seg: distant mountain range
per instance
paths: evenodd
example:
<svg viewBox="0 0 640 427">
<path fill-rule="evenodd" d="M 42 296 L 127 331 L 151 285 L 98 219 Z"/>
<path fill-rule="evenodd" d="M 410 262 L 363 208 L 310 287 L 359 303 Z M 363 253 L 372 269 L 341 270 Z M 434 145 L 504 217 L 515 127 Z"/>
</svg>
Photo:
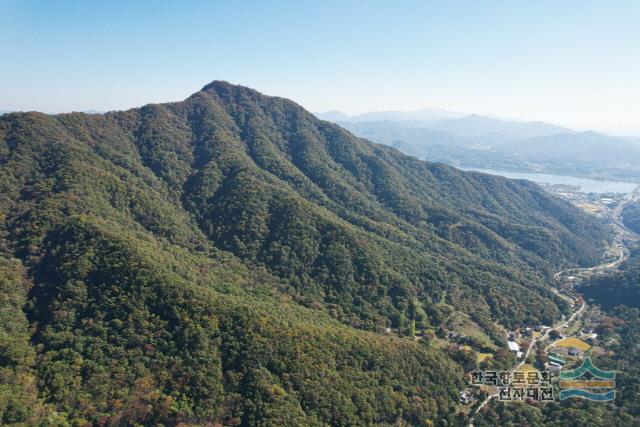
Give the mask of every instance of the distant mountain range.
<svg viewBox="0 0 640 427">
<path fill-rule="evenodd" d="M 104 111 L 94 110 L 83 110 L 82 113 L 89 114 L 102 114 L 106 113 Z M 13 110 L 0 110 L 0 116 L 6 114 L 14 112 L 17 112 Z"/>
<path fill-rule="evenodd" d="M 604 131 L 609 134 L 624 136 L 630 136 L 636 138 L 640 137 L 640 122 L 636 123 L 628 123 L 623 125 L 607 127 Z"/>
<path fill-rule="evenodd" d="M 469 137 L 493 137 L 497 139 L 526 138 L 531 138 L 572 131 L 568 129 L 554 125 L 542 122 L 528 122 L 508 121 L 474 114 L 458 118 L 449 118 L 431 124 L 431 128 Z"/>
<path fill-rule="evenodd" d="M 369 112 L 358 115 L 352 116 L 347 115 L 339 111 L 332 111 L 315 114 L 320 118 L 324 120 L 333 121 L 351 122 L 388 121 L 432 121 L 453 118 L 458 118 L 463 117 L 467 114 L 438 109 L 425 108 L 412 111 L 381 111 Z"/>
<path fill-rule="evenodd" d="M 543 172 L 601 179 L 640 181 L 640 140 L 632 137 L 616 137 L 592 131 L 579 132 L 549 123 L 508 120 L 474 114 L 467 115 L 439 110 L 426 109 L 409 112 L 373 112 L 350 117 L 338 112 L 322 113 L 318 117 L 335 122 L 359 136 L 376 142 L 395 147 L 404 152 L 422 159 L 442 162 L 461 167 L 502 169 L 512 171 Z"/>
</svg>

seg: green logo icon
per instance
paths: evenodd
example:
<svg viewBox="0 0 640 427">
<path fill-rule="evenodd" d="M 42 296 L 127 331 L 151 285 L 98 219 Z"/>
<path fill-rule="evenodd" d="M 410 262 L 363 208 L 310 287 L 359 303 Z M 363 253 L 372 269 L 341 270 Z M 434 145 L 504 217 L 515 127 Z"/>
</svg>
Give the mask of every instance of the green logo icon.
<svg viewBox="0 0 640 427">
<path fill-rule="evenodd" d="M 580 367 L 573 370 L 565 371 L 560 371 L 560 400 L 564 400 L 573 397 L 577 397 L 589 400 L 602 402 L 614 400 L 615 396 L 615 372 L 602 370 L 594 366 L 590 357 L 586 357 Z"/>
</svg>

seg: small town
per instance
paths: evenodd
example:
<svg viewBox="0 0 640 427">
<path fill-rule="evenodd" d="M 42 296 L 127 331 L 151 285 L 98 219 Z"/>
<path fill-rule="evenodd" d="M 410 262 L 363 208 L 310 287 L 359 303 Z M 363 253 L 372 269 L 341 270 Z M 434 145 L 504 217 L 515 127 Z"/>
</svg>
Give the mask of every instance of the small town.
<svg viewBox="0 0 640 427">
<path fill-rule="evenodd" d="M 562 319 L 555 325 L 528 325 L 506 332 L 508 350 L 515 356 L 518 364 L 506 374 L 550 372 L 553 378 L 563 369 L 580 365 L 586 356 L 600 355 L 606 352 L 601 345 L 605 343 L 596 331 L 605 318 L 597 306 L 588 304 L 578 291 L 581 283 L 590 277 L 604 274 L 618 267 L 628 256 L 630 247 L 640 241 L 640 236 L 624 226 L 620 216 L 625 204 L 637 200 L 640 186 L 634 192 L 627 195 L 615 193 L 580 193 L 579 188 L 563 185 L 543 185 L 544 188 L 568 200 L 585 211 L 610 221 L 616 231 L 616 238 L 605 254 L 607 262 L 594 267 L 569 269 L 558 272 L 554 275 L 556 287 L 553 291 L 557 296 L 566 300 L 572 310 L 570 316 L 562 315 Z M 485 384 L 478 387 L 467 387 L 459 393 L 459 402 L 477 413 L 494 398 L 501 397 L 499 387 Z M 533 399 L 521 399 L 533 403 Z"/>
</svg>

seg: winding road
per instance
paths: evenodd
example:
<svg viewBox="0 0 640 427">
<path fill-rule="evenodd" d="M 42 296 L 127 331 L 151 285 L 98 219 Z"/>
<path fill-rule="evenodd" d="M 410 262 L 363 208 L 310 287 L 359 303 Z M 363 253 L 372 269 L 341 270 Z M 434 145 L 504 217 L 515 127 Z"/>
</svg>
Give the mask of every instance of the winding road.
<svg viewBox="0 0 640 427">
<path fill-rule="evenodd" d="M 640 240 L 640 235 L 628 229 L 624 224 L 621 216 L 626 204 L 636 201 L 640 198 L 640 185 L 638 185 L 633 192 L 627 195 L 613 210 L 610 215 L 610 219 L 615 226 L 618 235 L 616 238 L 616 245 L 620 251 L 620 255 L 617 260 L 591 267 L 581 268 L 573 268 L 560 271 L 554 274 L 554 280 L 560 280 L 563 275 L 568 274 L 572 274 L 577 275 L 583 273 L 591 274 L 597 271 L 602 272 L 617 268 L 628 256 L 629 251 L 624 242 L 625 239 Z M 586 303 L 581 298 L 581 304 L 579 308 L 575 310 L 567 320 L 560 321 L 551 328 L 547 329 L 541 336 L 532 340 L 529 345 L 520 362 L 508 372 L 512 374 L 524 365 L 535 345 L 539 342 L 545 341 L 549 336 L 551 330 L 560 328 L 565 324 L 571 325 L 575 320 L 586 308 Z M 499 395 L 498 392 L 487 396 L 473 413 L 468 427 L 473 427 L 473 419 L 477 413 L 485 407 L 491 400 Z M 554 291 L 557 295 L 570 302 L 574 302 L 575 300 L 559 291 Z M 551 344 L 544 349 L 547 350 Z"/>
<path fill-rule="evenodd" d="M 562 325 L 566 323 L 570 325 L 575 319 L 579 315 L 583 312 L 586 307 L 584 300 L 579 309 L 573 312 L 569 319 L 560 321 L 551 328 L 547 329 L 541 336 L 532 340 L 529 345 L 520 362 L 513 368 L 509 372 L 512 374 L 523 366 L 526 362 L 532 350 L 538 342 L 541 342 L 547 339 L 551 330 L 557 329 L 562 327 Z M 474 412 L 475 415 L 494 398 L 498 396 L 498 393 L 488 395 Z M 571 299 L 561 294 L 560 294 L 564 298 Z M 468 426 L 472 427 L 473 423 Z"/>
</svg>

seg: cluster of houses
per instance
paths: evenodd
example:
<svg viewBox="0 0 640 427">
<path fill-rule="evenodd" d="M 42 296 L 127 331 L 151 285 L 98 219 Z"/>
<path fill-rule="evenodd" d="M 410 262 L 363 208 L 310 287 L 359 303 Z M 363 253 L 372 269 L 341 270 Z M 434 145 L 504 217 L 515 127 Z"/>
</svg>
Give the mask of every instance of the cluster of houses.
<svg viewBox="0 0 640 427">
<path fill-rule="evenodd" d="M 549 352 L 548 356 L 547 366 L 546 366 L 548 370 L 553 371 L 559 371 L 566 363 L 566 359 L 561 355 L 557 353 L 553 352 Z"/>
<path fill-rule="evenodd" d="M 580 359 L 584 357 L 584 353 L 591 348 L 590 344 L 580 339 L 571 337 L 569 338 L 565 338 L 557 342 L 553 347 L 553 351 L 550 351 L 547 356 L 547 368 L 552 371 L 559 371 L 567 362 L 567 358 L 574 359 Z M 591 338 L 594 333 L 590 333 L 588 338 L 592 342 L 595 337 Z"/>
<path fill-rule="evenodd" d="M 508 336 L 508 347 L 511 352 L 515 353 L 516 357 L 519 359 L 523 357 L 523 353 L 518 342 L 519 338 L 531 339 L 537 334 L 541 334 L 551 328 L 548 326 L 540 325 L 533 327 L 527 327 L 521 330 L 510 332 Z"/>
<path fill-rule="evenodd" d="M 612 208 L 620 202 L 622 194 L 618 193 L 583 193 L 579 187 L 556 185 L 546 185 L 545 188 L 564 198 L 569 200 L 576 205 L 597 216 L 602 217 L 606 215 L 606 210 Z"/>
<path fill-rule="evenodd" d="M 509 350 L 515 353 L 517 358 L 522 358 L 523 354 L 521 350 L 520 352 L 520 347 L 518 343 L 514 341 L 508 341 L 508 344 Z"/>
<path fill-rule="evenodd" d="M 473 391 L 471 388 L 467 388 L 465 389 L 459 393 L 459 402 L 466 405 L 470 404 L 473 400 Z"/>
<path fill-rule="evenodd" d="M 580 338 L 585 341 L 589 344 L 593 344 L 599 335 L 592 330 L 594 329 L 583 329 L 580 333 Z"/>
</svg>

